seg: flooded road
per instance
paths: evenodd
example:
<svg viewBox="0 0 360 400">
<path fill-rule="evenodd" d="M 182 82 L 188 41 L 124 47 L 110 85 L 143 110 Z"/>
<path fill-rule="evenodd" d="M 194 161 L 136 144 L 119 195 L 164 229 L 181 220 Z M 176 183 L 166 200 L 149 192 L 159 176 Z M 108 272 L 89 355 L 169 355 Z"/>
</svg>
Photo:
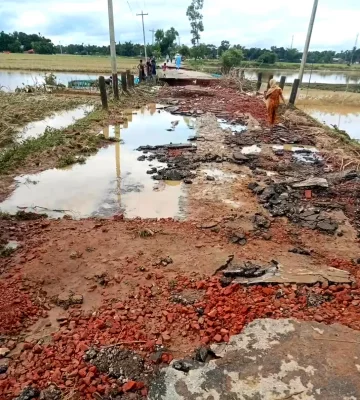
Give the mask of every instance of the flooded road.
<svg viewBox="0 0 360 400">
<path fill-rule="evenodd" d="M 18 137 L 18 141 L 21 141 L 25 139 L 37 137 L 42 135 L 45 131 L 47 127 L 58 129 L 64 128 L 73 124 L 75 121 L 85 117 L 86 115 L 94 109 L 94 106 L 87 105 L 89 106 L 84 105 L 76 108 L 72 110 L 57 112 L 51 116 L 39 121 L 32 122 L 28 124 L 19 132 Z"/>
<path fill-rule="evenodd" d="M 135 149 L 143 144 L 156 145 L 170 143 L 185 143 L 190 135 L 194 135 L 194 130 L 190 129 L 193 120 L 185 117 L 176 117 L 162 110 L 156 110 L 157 105 L 153 104 L 136 111 L 127 113 L 128 121 L 122 125 L 110 126 L 102 132 L 107 137 L 113 136 L 125 142 L 112 144 L 108 147 L 100 149 L 97 154 L 89 157 L 83 165 L 75 165 L 62 169 L 56 169 L 48 170 L 38 174 L 21 176 L 16 178 L 17 186 L 11 196 L 0 204 L 0 210 L 15 213 L 21 209 L 29 211 L 44 212 L 53 217 L 62 217 L 65 213 L 77 218 L 83 218 L 93 216 L 111 216 L 117 213 L 124 213 L 127 218 L 136 217 L 148 218 L 157 217 L 175 217 L 180 218 L 184 216 L 184 206 L 186 199 L 186 193 L 183 183 L 175 181 L 156 181 L 146 172 L 153 167 L 159 168 L 167 165 L 155 161 L 138 161 L 137 158 L 143 154 Z M 175 119 L 179 121 L 174 131 L 167 131 Z"/>
</svg>

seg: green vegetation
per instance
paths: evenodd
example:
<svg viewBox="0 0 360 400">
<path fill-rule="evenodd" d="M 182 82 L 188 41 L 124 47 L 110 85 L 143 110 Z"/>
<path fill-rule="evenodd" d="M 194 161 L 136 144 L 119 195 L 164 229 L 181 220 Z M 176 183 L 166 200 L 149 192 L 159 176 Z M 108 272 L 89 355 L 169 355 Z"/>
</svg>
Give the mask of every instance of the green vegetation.
<svg viewBox="0 0 360 400">
<path fill-rule="evenodd" d="M 69 127 L 64 129 L 55 129 L 47 128 L 44 134 L 36 138 L 31 138 L 21 143 L 6 149 L 0 154 L 0 175 L 23 165 L 28 158 L 33 157 L 38 158 L 39 153 L 45 158 L 52 155 L 56 155 L 56 151 L 63 152 L 59 156 L 59 162 L 62 166 L 69 165 L 69 161 L 74 161 L 74 158 L 68 157 L 67 154 L 73 155 L 76 153 L 81 153 L 85 149 L 96 148 L 101 140 L 100 137 L 89 132 L 90 129 L 94 123 L 99 121 L 106 116 L 103 111 L 97 110 Z M 79 159 L 75 159 L 75 162 L 79 162 Z"/>
<path fill-rule="evenodd" d="M 227 50 L 223 53 L 221 57 L 222 69 L 224 73 L 228 73 L 232 68 L 240 66 L 243 59 L 243 54 L 241 50 L 236 49 L 232 48 L 232 49 Z"/>
<path fill-rule="evenodd" d="M 20 128 L 26 124 L 34 121 L 41 120 L 57 111 L 70 109 L 90 102 L 89 98 L 67 97 L 57 96 L 41 93 L 32 94 L 20 93 L 15 94 L 0 91 L 0 148 L 13 143 L 15 138 L 18 133 Z"/>
<path fill-rule="evenodd" d="M 0 257 L 7 257 L 11 256 L 11 255 L 15 250 L 15 249 L 10 247 L 0 246 Z"/>
<path fill-rule="evenodd" d="M 192 39 L 191 40 L 193 46 L 199 46 L 200 33 L 204 31 L 203 18 L 201 11 L 203 7 L 203 0 L 192 0 L 190 5 L 187 9 L 186 15 L 190 22 Z"/>
<path fill-rule="evenodd" d="M 9 51 L 15 53 L 21 53 L 25 51 L 33 50 L 39 54 L 53 54 L 55 51 L 55 47 L 51 40 L 44 37 L 39 34 L 28 34 L 21 32 L 8 33 L 8 34 L 1 30 L 0 35 L 0 53 L 5 51 Z"/>
</svg>

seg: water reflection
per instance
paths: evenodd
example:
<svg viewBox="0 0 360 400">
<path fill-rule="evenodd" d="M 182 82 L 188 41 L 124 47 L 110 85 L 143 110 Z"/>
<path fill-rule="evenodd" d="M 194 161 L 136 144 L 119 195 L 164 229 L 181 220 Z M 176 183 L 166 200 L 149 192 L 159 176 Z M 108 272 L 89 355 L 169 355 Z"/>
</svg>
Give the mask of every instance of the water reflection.
<svg viewBox="0 0 360 400">
<path fill-rule="evenodd" d="M 312 71 L 314 72 L 307 71 L 304 73 L 303 82 L 308 83 L 309 81 L 312 83 L 345 84 L 355 84 L 360 83 L 360 70 L 358 71 L 332 72 L 326 71 Z M 298 78 L 298 70 L 266 70 L 262 71 L 263 75 L 263 82 L 267 82 L 270 75 L 273 75 L 276 80 L 279 81 L 281 76 L 287 76 L 286 82 L 291 83 Z M 246 70 L 245 75 L 246 79 L 256 80 L 259 70 Z"/>
<path fill-rule="evenodd" d="M 158 182 L 153 180 L 147 172 L 151 167 L 161 168 L 166 165 L 153 160 L 141 162 L 136 159 L 142 154 L 135 149 L 145 144 L 154 145 L 172 142 L 177 143 L 185 142 L 192 132 L 188 128 L 187 122 L 182 118 L 176 118 L 179 122 L 174 131 L 170 132 L 166 130 L 175 117 L 164 111 L 158 112 L 155 104 L 136 111 L 130 110 L 126 113 L 128 120 L 124 124 L 107 127 L 101 132 L 107 137 L 115 137 L 122 140 L 102 149 L 95 155 L 89 157 L 84 165 L 74 165 L 64 169 L 56 169 L 48 170 L 38 174 L 16 177 L 17 187 L 10 197 L 0 204 L 0 209 L 12 213 L 18 212 L 19 207 L 24 207 L 28 210 L 39 211 L 38 206 L 48 209 L 44 211 L 53 217 L 60 217 L 66 213 L 78 218 L 94 216 L 110 216 L 116 213 L 123 213 L 128 217 L 176 217 L 181 218 L 185 215 L 183 206 L 186 198 L 186 190 L 181 182 Z"/>
<path fill-rule="evenodd" d="M 72 124 L 77 120 L 83 118 L 90 112 L 94 109 L 94 106 L 81 106 L 71 110 L 58 112 L 51 116 L 39 121 L 32 122 L 28 124 L 19 132 L 18 137 L 20 141 L 26 139 L 40 136 L 44 133 L 47 127 L 58 129 L 64 128 Z"/>
<path fill-rule="evenodd" d="M 26 71 L 4 70 L 0 70 L 0 86 L 3 90 L 8 91 L 14 91 L 18 87 L 23 87 L 23 85 L 41 85 L 45 83 L 44 79 L 45 71 Z M 68 82 L 74 80 L 82 80 L 97 79 L 99 75 L 103 75 L 107 76 L 109 74 L 94 74 L 71 72 L 54 72 L 57 78 L 57 82 L 63 84 L 67 86 Z"/>
<path fill-rule="evenodd" d="M 298 107 L 308 114 L 320 121 L 330 126 L 336 125 L 339 129 L 344 130 L 348 133 L 351 138 L 356 139 L 360 139 L 360 106 L 332 105 L 299 105 Z"/>
</svg>

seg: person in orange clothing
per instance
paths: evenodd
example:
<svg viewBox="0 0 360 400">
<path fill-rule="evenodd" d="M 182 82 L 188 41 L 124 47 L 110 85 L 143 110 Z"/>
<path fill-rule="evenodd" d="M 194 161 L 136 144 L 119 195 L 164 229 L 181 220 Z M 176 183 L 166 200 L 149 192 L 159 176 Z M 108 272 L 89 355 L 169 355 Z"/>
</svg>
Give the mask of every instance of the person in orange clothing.
<svg viewBox="0 0 360 400">
<path fill-rule="evenodd" d="M 276 122 L 277 118 L 276 117 L 276 113 L 280 103 L 280 97 L 285 104 L 285 101 L 283 95 L 282 90 L 277 84 L 276 80 L 272 79 L 269 83 L 270 87 L 269 88 L 265 93 L 266 105 L 271 126 L 274 126 Z"/>
</svg>

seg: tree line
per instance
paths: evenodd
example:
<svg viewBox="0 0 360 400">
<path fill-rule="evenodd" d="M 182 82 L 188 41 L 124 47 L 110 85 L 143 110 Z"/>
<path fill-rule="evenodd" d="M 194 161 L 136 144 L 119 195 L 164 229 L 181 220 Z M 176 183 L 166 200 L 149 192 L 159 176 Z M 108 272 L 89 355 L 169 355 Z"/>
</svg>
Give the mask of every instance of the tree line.
<svg viewBox="0 0 360 400">
<path fill-rule="evenodd" d="M 225 52 L 231 50 L 241 52 L 241 60 L 270 64 L 278 62 L 300 63 L 303 53 L 294 48 L 288 48 L 272 46 L 270 49 L 254 47 L 248 48 L 239 44 L 231 45 L 229 41 L 223 39 L 219 47 L 213 44 L 197 43 L 200 38 L 199 34 L 203 27 L 201 19 L 191 25 L 193 34 L 193 46 L 179 45 L 178 40 L 179 35 L 174 26 L 167 30 L 160 29 L 155 32 L 153 44 L 147 46 L 147 55 L 159 58 L 169 55 L 171 57 L 178 53 L 187 58 L 215 60 L 222 57 Z M 54 45 L 51 40 L 39 34 L 28 34 L 21 32 L 6 33 L 2 31 L 0 35 L 0 52 L 8 52 L 19 53 L 33 49 L 35 53 L 44 54 L 54 54 L 58 53 L 80 55 L 110 55 L 110 47 L 85 44 Z M 360 62 L 360 48 L 338 52 L 331 50 L 309 52 L 307 62 L 329 64 L 336 62 L 353 63 Z M 116 55 L 130 57 L 144 57 L 144 45 L 128 41 L 116 45 Z M 196 8 L 189 13 L 195 13 L 195 17 L 199 18 Z"/>
</svg>

